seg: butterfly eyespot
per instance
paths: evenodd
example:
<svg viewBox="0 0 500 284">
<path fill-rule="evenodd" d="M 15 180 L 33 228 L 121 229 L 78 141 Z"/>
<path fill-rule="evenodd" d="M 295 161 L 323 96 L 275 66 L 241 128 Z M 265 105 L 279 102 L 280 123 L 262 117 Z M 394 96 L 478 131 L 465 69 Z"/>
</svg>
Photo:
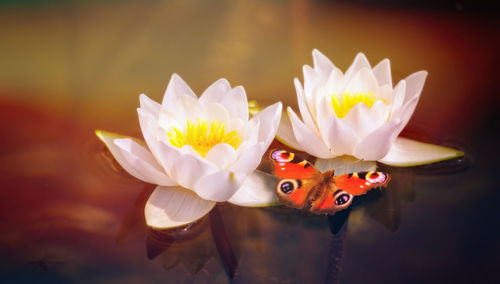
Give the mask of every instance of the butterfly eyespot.
<svg viewBox="0 0 500 284">
<path fill-rule="evenodd" d="M 386 181 L 387 177 L 384 173 L 380 172 L 368 172 L 366 175 L 366 180 L 370 182 L 375 184 L 380 183 L 382 183 Z"/>
<path fill-rule="evenodd" d="M 278 162 L 289 162 L 293 160 L 294 158 L 294 154 L 290 152 L 283 150 L 276 150 L 272 152 L 270 156 L 271 158 L 272 159 Z"/>
<path fill-rule="evenodd" d="M 277 186 L 281 192 L 287 194 L 291 193 L 294 189 L 298 188 L 299 186 L 298 182 L 296 180 L 286 179 L 281 181 L 280 182 Z"/>
<path fill-rule="evenodd" d="M 351 196 L 350 195 L 346 193 L 343 193 L 336 197 L 335 201 L 335 205 L 343 205 L 347 203 L 351 198 Z"/>
</svg>

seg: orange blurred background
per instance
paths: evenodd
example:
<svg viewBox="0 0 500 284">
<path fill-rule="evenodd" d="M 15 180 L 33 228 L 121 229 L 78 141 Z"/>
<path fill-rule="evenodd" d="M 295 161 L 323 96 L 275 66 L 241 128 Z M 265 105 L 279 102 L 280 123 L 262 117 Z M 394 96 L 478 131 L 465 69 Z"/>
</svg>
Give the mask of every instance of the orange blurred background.
<svg viewBox="0 0 500 284">
<path fill-rule="evenodd" d="M 429 76 L 412 124 L 433 124 L 433 135 L 472 125 L 495 106 L 496 96 L 491 95 L 498 73 L 498 19 L 492 15 L 467 10 L 467 5 L 439 5 L 440 9 L 409 7 L 395 1 L 388 5 L 354 5 L 333 1 L 189 1 L 120 1 L 57 1 L 53 2 L 31 1 L 7 3 L 0 6 L 0 32 L 2 36 L 0 50 L 0 93 L 3 101 L 40 106 L 86 120 L 101 128 L 132 130 L 137 128 L 135 109 L 138 105 L 138 94 L 144 93 L 156 100 L 160 100 L 172 73 L 179 73 L 198 94 L 218 78 L 225 77 L 234 85 L 244 85 L 249 98 L 265 102 L 282 101 L 289 105 L 295 105 L 295 92 L 292 81 L 294 77 L 302 78 L 302 64 L 312 65 L 311 50 L 316 47 L 326 55 L 343 71 L 349 66 L 357 52 L 364 52 L 374 65 L 387 56 L 391 61 L 394 83 L 418 70 L 429 70 Z"/>
</svg>

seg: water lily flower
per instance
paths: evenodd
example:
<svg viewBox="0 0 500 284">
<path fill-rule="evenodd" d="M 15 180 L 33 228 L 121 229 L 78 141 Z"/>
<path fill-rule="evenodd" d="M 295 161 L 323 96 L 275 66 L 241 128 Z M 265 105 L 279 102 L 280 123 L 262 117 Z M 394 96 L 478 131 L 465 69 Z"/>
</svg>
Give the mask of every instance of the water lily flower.
<svg viewBox="0 0 500 284">
<path fill-rule="evenodd" d="M 457 150 L 419 142 L 398 136 L 410 119 L 417 105 L 427 75 L 427 71 L 420 71 L 410 75 L 393 87 L 389 60 L 385 59 L 372 68 L 364 53 L 359 53 L 344 74 L 324 55 L 315 49 L 313 53 L 314 68 L 307 65 L 303 66 L 304 80 L 304 88 L 296 77 L 294 81 L 301 118 L 289 107 L 287 111 L 289 119 L 282 119 L 277 138 L 293 148 L 304 151 L 319 158 L 315 165 L 322 170 L 357 164 L 362 166 L 358 169 L 373 170 L 376 166 L 375 161 L 394 166 L 408 166 L 419 165 L 462 156 L 463 152 Z M 351 168 L 346 171 L 356 170 Z"/>
<path fill-rule="evenodd" d="M 232 88 L 226 79 L 220 79 L 207 88 L 199 98 L 177 74 L 173 74 L 167 88 L 161 104 L 154 102 L 145 95 L 140 95 L 139 121 L 145 143 L 139 142 L 135 139 L 103 131 L 95 131 L 122 167 L 131 175 L 146 182 L 158 185 L 150 197 L 145 208 L 146 221 L 149 226 L 157 228 L 177 227 L 197 220 L 209 212 L 217 202 L 229 201 L 236 204 L 252 206 L 261 203 L 262 199 L 252 200 L 249 196 L 259 195 L 253 189 L 255 183 L 260 183 L 267 178 L 264 173 L 254 173 L 263 155 L 274 138 L 281 118 L 282 103 L 276 103 L 266 108 L 249 119 L 248 102 L 244 88 L 240 86 Z"/>
</svg>

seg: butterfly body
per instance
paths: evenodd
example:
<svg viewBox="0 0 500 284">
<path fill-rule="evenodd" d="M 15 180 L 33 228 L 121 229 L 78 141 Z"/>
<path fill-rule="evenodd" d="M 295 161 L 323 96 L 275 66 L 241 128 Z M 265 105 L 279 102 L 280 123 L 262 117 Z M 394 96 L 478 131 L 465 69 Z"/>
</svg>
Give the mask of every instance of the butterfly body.
<svg viewBox="0 0 500 284">
<path fill-rule="evenodd" d="M 376 187 L 382 187 L 387 185 L 390 179 L 388 174 L 381 172 L 361 172 L 348 174 L 335 177 L 333 169 L 322 173 L 315 169 L 310 162 L 298 159 L 295 154 L 284 150 L 271 150 L 269 156 L 273 164 L 273 174 L 281 178 L 276 187 L 276 193 L 281 203 L 289 207 L 303 210 L 316 214 L 334 214 L 335 212 L 349 207 L 354 196 L 364 194 L 369 190 Z"/>
</svg>

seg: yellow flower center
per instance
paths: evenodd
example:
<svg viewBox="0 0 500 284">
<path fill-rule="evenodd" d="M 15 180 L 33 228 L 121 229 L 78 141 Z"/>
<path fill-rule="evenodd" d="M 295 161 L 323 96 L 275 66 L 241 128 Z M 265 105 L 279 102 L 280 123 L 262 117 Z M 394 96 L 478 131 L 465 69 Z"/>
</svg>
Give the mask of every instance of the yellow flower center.
<svg viewBox="0 0 500 284">
<path fill-rule="evenodd" d="M 171 127 L 167 134 L 168 135 L 170 144 L 176 147 L 180 148 L 185 145 L 189 145 L 192 146 L 194 150 L 204 157 L 211 148 L 220 143 L 226 143 L 230 145 L 235 149 L 239 146 L 242 140 L 236 130 L 225 133 L 225 123 L 222 123 L 216 120 L 213 121 L 210 126 L 208 121 L 200 119 L 199 118 L 196 124 L 188 120 L 186 129 L 183 131 L 176 127 Z"/>
<path fill-rule="evenodd" d="M 356 104 L 361 103 L 367 105 L 370 109 L 375 102 L 375 101 L 380 100 L 385 103 L 385 101 L 381 99 L 374 98 L 372 92 L 368 93 L 358 93 L 352 94 L 348 92 L 343 92 L 340 97 L 334 94 L 330 95 L 332 102 L 332 107 L 339 118 L 343 118 Z"/>
</svg>

